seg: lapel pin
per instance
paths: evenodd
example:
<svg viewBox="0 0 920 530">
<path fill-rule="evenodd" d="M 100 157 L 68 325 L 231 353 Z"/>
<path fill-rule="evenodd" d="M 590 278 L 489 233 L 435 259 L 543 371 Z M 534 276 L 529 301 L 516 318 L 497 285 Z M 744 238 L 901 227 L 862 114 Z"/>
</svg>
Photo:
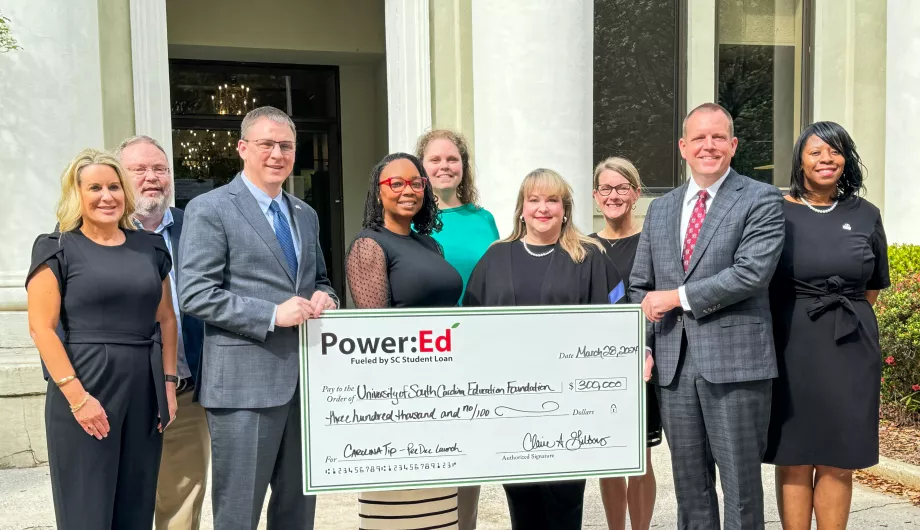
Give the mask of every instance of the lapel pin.
<svg viewBox="0 0 920 530">
<path fill-rule="evenodd" d="M 849 223 L 846 223 L 841 227 L 845 230 L 851 230 L 851 227 Z"/>
<path fill-rule="evenodd" d="M 301 208 L 300 206 L 295 204 L 295 209 L 300 210 Z"/>
</svg>

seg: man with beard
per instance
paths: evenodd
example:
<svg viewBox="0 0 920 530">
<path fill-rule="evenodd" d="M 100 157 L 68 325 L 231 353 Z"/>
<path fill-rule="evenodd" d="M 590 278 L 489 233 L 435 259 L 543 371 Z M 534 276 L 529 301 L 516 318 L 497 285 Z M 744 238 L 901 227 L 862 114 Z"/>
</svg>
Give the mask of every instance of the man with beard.
<svg viewBox="0 0 920 530">
<path fill-rule="evenodd" d="M 194 530 L 198 529 L 206 487 L 210 454 L 210 439 L 204 407 L 197 403 L 196 382 L 198 378 L 203 336 L 203 323 L 190 315 L 180 313 L 178 302 L 179 245 L 183 224 L 183 210 L 170 207 L 173 183 L 167 155 L 157 141 L 147 136 L 137 136 L 124 140 L 115 153 L 133 182 L 136 194 L 136 219 L 145 229 L 162 235 L 173 257 L 173 268 L 169 275 L 171 281 L 173 302 L 179 330 L 178 339 L 177 392 L 178 410 L 175 421 L 164 431 L 163 448 L 156 497 L 155 524 L 157 530 Z"/>
</svg>

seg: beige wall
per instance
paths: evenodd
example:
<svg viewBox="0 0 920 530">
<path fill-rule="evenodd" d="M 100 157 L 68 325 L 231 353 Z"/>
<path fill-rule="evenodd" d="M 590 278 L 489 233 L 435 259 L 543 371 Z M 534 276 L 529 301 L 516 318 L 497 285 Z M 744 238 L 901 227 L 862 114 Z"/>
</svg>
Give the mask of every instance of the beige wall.
<svg viewBox="0 0 920 530">
<path fill-rule="evenodd" d="M 103 123 L 105 147 L 111 149 L 117 147 L 122 140 L 135 134 L 131 38 L 129 0 L 98 0 L 98 16 L 100 31 L 100 60 L 102 88 Z"/>
<path fill-rule="evenodd" d="M 385 54 L 384 23 L 384 2 L 380 0 L 219 0 L 166 0 L 169 44 L 216 46 L 368 54 Z"/>
<path fill-rule="evenodd" d="M 798 34 L 795 18 L 801 7 L 802 0 L 774 0 L 772 4 L 766 2 L 742 4 L 735 2 L 717 2 L 720 8 L 719 17 L 719 43 L 727 44 L 795 45 Z"/>
<path fill-rule="evenodd" d="M 886 108 L 886 68 L 887 2 L 883 0 L 816 0 L 815 52 L 814 69 L 814 119 L 836 121 L 848 130 L 854 139 L 861 157 L 868 170 L 866 199 L 884 210 L 885 180 Z"/>
<path fill-rule="evenodd" d="M 386 153 L 386 136 L 380 137 L 381 123 L 386 124 L 386 105 L 380 106 L 380 93 L 383 88 L 385 102 L 385 85 L 381 88 L 378 71 L 381 65 L 361 65 L 359 66 L 341 66 L 340 71 L 342 119 L 343 198 L 345 223 L 344 234 L 346 249 L 361 228 L 368 180 L 371 169 Z"/>
<path fill-rule="evenodd" d="M 433 127 L 454 129 L 465 135 L 470 145 L 474 145 L 473 102 L 472 10 L 472 0 L 430 0 L 430 35 L 432 120 Z"/>
</svg>

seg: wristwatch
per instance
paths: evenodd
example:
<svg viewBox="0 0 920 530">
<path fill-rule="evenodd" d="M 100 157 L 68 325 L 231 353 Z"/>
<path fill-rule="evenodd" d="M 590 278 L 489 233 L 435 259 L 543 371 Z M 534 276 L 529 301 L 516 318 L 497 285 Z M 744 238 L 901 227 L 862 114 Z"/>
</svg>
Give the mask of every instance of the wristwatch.
<svg viewBox="0 0 920 530">
<path fill-rule="evenodd" d="M 179 380 L 179 378 L 175 375 L 171 375 L 167 374 L 166 376 L 165 374 L 165 381 L 168 382 L 172 382 L 178 384 Z"/>
</svg>

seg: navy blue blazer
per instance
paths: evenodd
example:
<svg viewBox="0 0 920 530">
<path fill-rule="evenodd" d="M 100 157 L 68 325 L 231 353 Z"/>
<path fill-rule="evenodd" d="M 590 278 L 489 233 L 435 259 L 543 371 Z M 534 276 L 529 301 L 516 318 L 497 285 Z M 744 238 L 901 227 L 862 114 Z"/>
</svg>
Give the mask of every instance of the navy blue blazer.
<svg viewBox="0 0 920 530">
<path fill-rule="evenodd" d="M 200 380 L 201 360 L 204 332 L 204 325 L 201 320 L 185 313 L 180 311 L 183 342 L 186 360 L 190 370 L 192 379 L 196 382 Z M 181 235 L 184 222 L 184 211 L 177 208 L 170 208 L 173 215 L 174 223 L 170 230 L 170 244 L 173 252 L 174 268 L 176 275 L 176 284 L 173 288 L 178 289 L 180 269 L 179 265 L 180 259 L 179 252 Z"/>
</svg>

